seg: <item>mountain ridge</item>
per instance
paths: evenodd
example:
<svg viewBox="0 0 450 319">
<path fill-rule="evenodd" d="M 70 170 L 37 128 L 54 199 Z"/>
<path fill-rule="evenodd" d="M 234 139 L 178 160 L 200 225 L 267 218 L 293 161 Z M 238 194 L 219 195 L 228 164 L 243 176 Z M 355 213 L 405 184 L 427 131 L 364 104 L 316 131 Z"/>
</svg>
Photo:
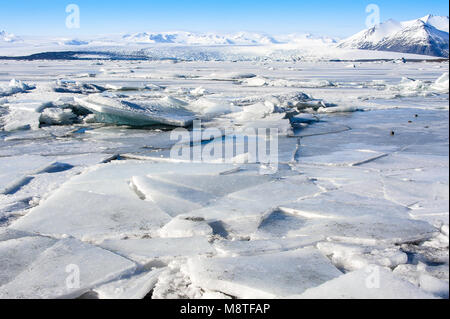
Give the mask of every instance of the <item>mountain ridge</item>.
<svg viewBox="0 0 450 319">
<path fill-rule="evenodd" d="M 339 43 L 338 47 L 343 48 L 347 48 L 369 50 L 388 51 L 428 55 L 449 58 L 449 17 L 427 15 L 427 16 L 414 20 L 399 22 L 391 19 L 367 29 L 363 30 Z"/>
</svg>

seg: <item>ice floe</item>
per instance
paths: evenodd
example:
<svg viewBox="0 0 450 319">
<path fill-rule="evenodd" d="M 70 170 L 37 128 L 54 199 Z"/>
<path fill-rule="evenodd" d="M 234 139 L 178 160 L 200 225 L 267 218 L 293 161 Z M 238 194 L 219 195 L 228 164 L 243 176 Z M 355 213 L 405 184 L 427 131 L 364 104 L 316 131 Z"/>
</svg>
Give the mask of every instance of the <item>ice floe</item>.
<svg viewBox="0 0 450 319">
<path fill-rule="evenodd" d="M 41 114 L 39 118 L 39 122 L 42 124 L 55 125 L 66 125 L 74 123 L 77 120 L 77 116 L 70 109 L 48 108 L 47 107 Z"/>
<path fill-rule="evenodd" d="M 24 92 L 31 90 L 35 88 L 35 86 L 30 84 L 27 84 L 19 80 L 12 79 L 9 83 L 8 85 L 0 85 L 0 97 L 2 97 Z"/>
<path fill-rule="evenodd" d="M 188 272 L 194 285 L 240 298 L 279 298 L 302 293 L 307 289 L 319 285 L 337 277 L 342 274 L 319 252 L 312 248 L 306 248 L 291 251 L 257 256 L 247 256 L 231 258 L 225 257 L 208 258 L 204 257 L 188 259 Z"/>
<path fill-rule="evenodd" d="M 154 287 L 163 269 L 156 269 L 149 271 L 145 271 L 142 273 L 126 277 L 97 287 L 93 290 L 99 299 L 143 299 Z"/>
<path fill-rule="evenodd" d="M 136 268 L 135 264 L 126 259 L 95 246 L 90 245 L 70 238 L 66 238 L 59 241 L 41 253 L 33 260 L 24 267 L 24 270 L 7 283 L 0 287 L 0 298 L 32 298 L 36 299 L 65 298 L 77 297 L 97 285 L 107 282 L 120 276 L 128 274 Z M 33 246 L 27 248 L 33 250 Z M 48 276 L 49 272 L 53 275 Z M 73 277 L 69 277 L 72 273 Z"/>
<path fill-rule="evenodd" d="M 408 260 L 408 256 L 397 247 L 369 246 L 365 246 L 343 243 L 325 242 L 321 242 L 317 244 L 318 249 L 325 255 L 329 256 L 335 266 L 339 268 L 348 271 L 358 270 L 370 265 L 377 265 L 393 269 L 400 264 L 406 264 Z"/>
<path fill-rule="evenodd" d="M 115 99 L 99 95 L 91 95 L 85 99 L 76 98 L 76 102 L 82 106 L 95 113 L 97 121 L 120 125 L 143 126 L 147 125 L 162 124 L 177 126 L 189 126 L 195 118 L 195 114 L 183 108 L 179 105 L 173 105 L 171 100 L 156 101 L 155 103 L 137 104 L 121 99 Z"/>
</svg>

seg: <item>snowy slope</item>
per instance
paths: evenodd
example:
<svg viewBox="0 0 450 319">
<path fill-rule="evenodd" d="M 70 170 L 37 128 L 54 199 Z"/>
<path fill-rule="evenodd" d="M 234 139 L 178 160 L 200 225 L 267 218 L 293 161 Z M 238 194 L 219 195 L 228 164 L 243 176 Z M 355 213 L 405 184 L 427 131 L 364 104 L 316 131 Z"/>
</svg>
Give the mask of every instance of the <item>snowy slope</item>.
<svg viewBox="0 0 450 319">
<path fill-rule="evenodd" d="M 449 17 L 442 16 L 438 16 L 428 15 L 426 16 L 420 19 L 420 20 L 436 28 L 437 29 L 448 33 L 449 31 Z"/>
<path fill-rule="evenodd" d="M 429 55 L 443 57 L 449 57 L 449 18 L 437 16 L 428 15 L 424 17 L 416 20 L 401 22 L 390 20 L 358 33 L 340 43 L 338 47 L 345 48 L 372 50 L 389 51 Z"/>
</svg>

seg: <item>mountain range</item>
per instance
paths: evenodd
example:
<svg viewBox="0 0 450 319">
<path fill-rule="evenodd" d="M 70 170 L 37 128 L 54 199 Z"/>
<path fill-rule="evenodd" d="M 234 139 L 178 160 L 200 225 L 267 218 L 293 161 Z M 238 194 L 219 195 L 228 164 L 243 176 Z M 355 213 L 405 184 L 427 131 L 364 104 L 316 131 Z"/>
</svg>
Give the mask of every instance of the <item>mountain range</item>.
<svg viewBox="0 0 450 319">
<path fill-rule="evenodd" d="M 137 33 L 133 34 L 128 34 L 122 37 L 123 41 L 138 43 L 165 43 L 192 44 L 199 45 L 197 44 L 210 45 L 240 45 L 263 44 L 274 44 L 279 42 L 273 38 L 265 34 L 257 33 L 244 32 L 228 35 L 221 35 L 213 33 L 195 33 L 179 31 L 174 32 L 164 32 L 160 33 L 150 32 Z"/>
<path fill-rule="evenodd" d="M 207 33 L 198 33 L 182 31 L 166 32 L 143 32 L 128 34 L 105 36 L 94 36 L 87 38 L 36 37 L 22 36 L 18 37 L 5 31 L 0 31 L 0 48 L 4 55 L 19 54 L 18 52 L 26 52 L 37 53 L 49 51 L 65 51 L 86 50 L 95 50 L 100 51 L 115 48 L 129 49 L 162 48 L 174 46 L 197 47 L 197 51 L 202 47 L 264 46 L 282 51 L 291 50 L 294 54 L 296 50 L 304 51 L 310 49 L 318 55 L 342 49 L 356 49 L 395 52 L 449 58 L 449 17 L 428 15 L 419 19 L 400 22 L 393 20 L 389 20 L 362 31 L 340 42 L 335 38 L 319 36 L 308 34 L 293 34 L 272 36 L 265 33 L 249 32 L 241 32 L 229 34 Z"/>
<path fill-rule="evenodd" d="M 339 48 L 346 48 L 372 50 L 400 52 L 436 56 L 449 58 L 449 17 L 428 15 L 422 18 L 415 20 L 400 22 L 393 20 L 389 20 L 362 31 L 339 43 Z"/>
</svg>

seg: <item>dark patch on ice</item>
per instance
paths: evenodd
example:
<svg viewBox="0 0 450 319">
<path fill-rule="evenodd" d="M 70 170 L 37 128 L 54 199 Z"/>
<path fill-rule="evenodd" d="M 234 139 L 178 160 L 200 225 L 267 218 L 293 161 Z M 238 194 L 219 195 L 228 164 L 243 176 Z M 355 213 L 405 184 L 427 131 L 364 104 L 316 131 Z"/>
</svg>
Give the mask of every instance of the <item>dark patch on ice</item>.
<svg viewBox="0 0 450 319">
<path fill-rule="evenodd" d="M 280 210 L 276 210 L 271 213 L 266 217 L 262 221 L 258 227 L 258 230 L 272 235 L 276 237 L 282 237 L 288 234 L 289 230 L 297 230 L 301 228 L 305 224 L 305 220 L 293 215 L 285 213 Z"/>
<path fill-rule="evenodd" d="M 416 265 L 420 262 L 425 264 L 428 266 L 440 266 L 448 264 L 448 248 L 438 248 L 420 245 L 421 244 L 403 244 L 400 249 L 403 252 L 407 254 L 408 258 L 408 264 L 412 264 Z"/>
<path fill-rule="evenodd" d="M 341 133 L 352 130 L 352 128 L 348 126 L 344 125 L 339 125 L 331 124 L 326 121 L 317 121 L 317 122 L 306 125 L 301 126 L 300 124 L 295 127 L 294 125 L 294 135 L 288 137 L 308 137 L 324 135 Z"/>
<path fill-rule="evenodd" d="M 223 175 L 229 175 L 237 173 L 241 171 L 241 167 L 238 167 L 231 169 L 227 171 L 221 172 L 218 174 L 222 176 Z"/>
<path fill-rule="evenodd" d="M 144 269 L 150 270 L 155 269 L 163 268 L 169 266 L 164 262 L 160 260 L 156 259 L 152 261 L 146 264 L 145 263 Z"/>
<path fill-rule="evenodd" d="M 202 217 L 185 217 L 187 218 L 183 218 L 186 220 L 196 222 L 201 222 L 206 220 Z"/>
<path fill-rule="evenodd" d="M 144 296 L 143 300 L 151 300 L 154 292 L 154 289 L 152 289 Z"/>
<path fill-rule="evenodd" d="M 58 162 L 54 162 L 56 163 L 53 163 L 39 172 L 39 174 L 46 173 L 57 173 L 69 170 L 73 168 L 74 166 L 70 164 Z"/>
<path fill-rule="evenodd" d="M 224 238 L 228 238 L 229 234 L 225 227 L 225 226 L 222 221 L 213 221 L 215 222 L 210 222 L 209 225 L 212 229 L 213 233 L 213 235 L 217 235 Z"/>
<path fill-rule="evenodd" d="M 99 299 L 99 298 L 98 294 L 94 291 L 89 291 L 76 298 L 77 299 Z"/>
<path fill-rule="evenodd" d="M 16 193 L 22 188 L 31 182 L 34 178 L 35 177 L 30 176 L 26 176 L 19 181 L 13 185 L 5 189 L 3 192 L 4 195 L 12 195 Z"/>
<path fill-rule="evenodd" d="M 203 146 L 209 144 L 211 142 L 213 142 L 216 138 L 214 137 L 212 137 L 208 139 L 203 139 L 199 142 L 194 142 L 192 141 L 189 143 L 190 147 L 194 147 L 195 145 L 199 145 L 199 144 Z M 221 137 L 222 141 L 224 140 L 224 136 Z"/>
<path fill-rule="evenodd" d="M 103 164 L 109 163 L 116 160 L 118 161 L 123 160 L 125 159 L 119 154 L 114 154 L 112 155 L 101 162 Z"/>
<path fill-rule="evenodd" d="M 290 121 L 292 126 L 295 128 L 299 126 L 301 128 L 302 128 L 301 124 L 310 124 L 315 123 L 320 121 L 318 117 L 312 116 L 314 117 L 308 117 L 294 116 L 289 118 Z"/>
<path fill-rule="evenodd" d="M 88 131 L 90 130 L 94 130 L 94 128 L 85 127 L 81 127 L 83 128 L 80 128 L 74 131 L 73 134 L 84 134 Z"/>
<path fill-rule="evenodd" d="M 65 83 L 58 87 L 54 88 L 54 91 L 58 93 L 62 93 L 81 94 L 87 94 L 100 93 L 106 91 L 106 88 L 99 86 L 100 85 L 85 83 L 81 84 L 77 84 Z"/>
<path fill-rule="evenodd" d="M 297 144 L 295 152 L 293 158 L 293 159 L 296 163 L 300 158 L 301 139 L 302 138 L 298 138 L 297 140 Z"/>
<path fill-rule="evenodd" d="M 140 200 L 145 200 L 146 198 L 145 194 L 140 191 L 134 183 L 130 182 L 129 185 L 131 189 L 137 196 Z"/>
</svg>

